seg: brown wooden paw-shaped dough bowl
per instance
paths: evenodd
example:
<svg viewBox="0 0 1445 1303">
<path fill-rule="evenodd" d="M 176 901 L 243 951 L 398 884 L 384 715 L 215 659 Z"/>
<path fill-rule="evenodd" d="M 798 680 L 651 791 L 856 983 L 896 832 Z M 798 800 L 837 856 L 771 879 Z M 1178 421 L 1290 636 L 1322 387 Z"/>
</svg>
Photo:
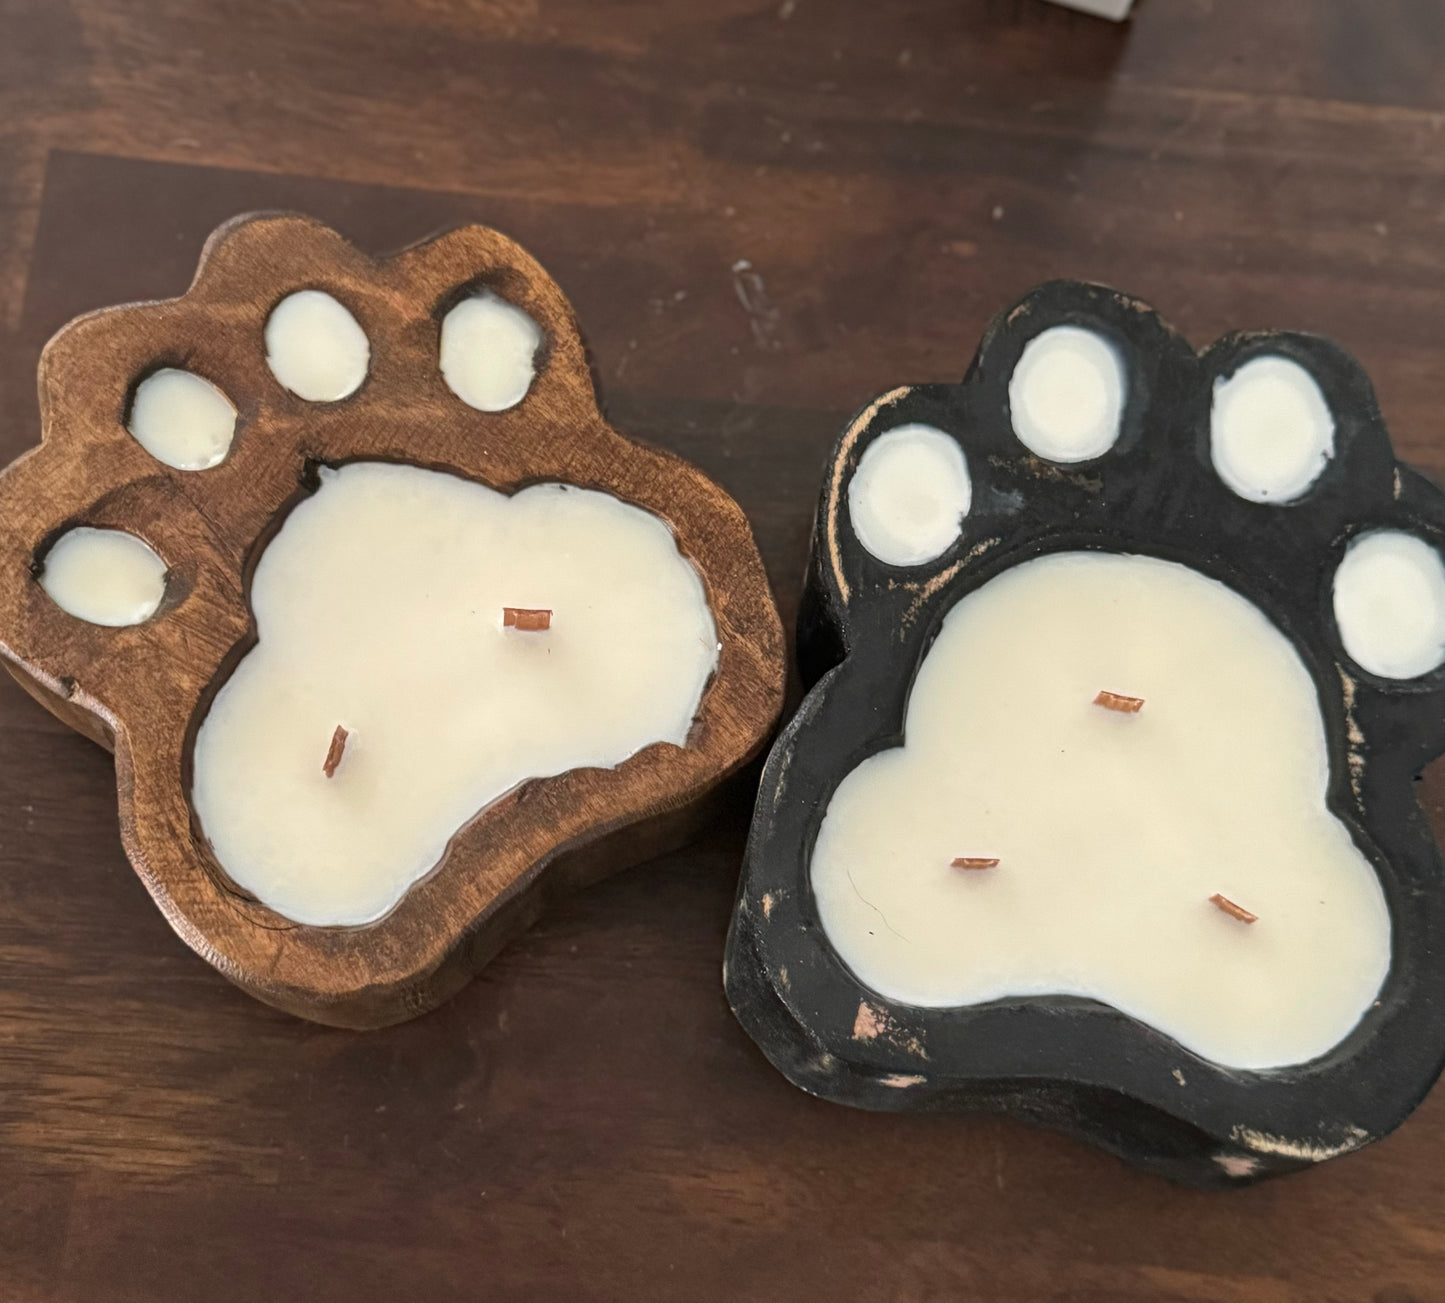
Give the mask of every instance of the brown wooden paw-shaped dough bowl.
<svg viewBox="0 0 1445 1303">
<path fill-rule="evenodd" d="M 780 623 L 747 520 L 727 494 L 688 463 L 623 438 L 601 417 L 578 326 L 562 291 L 525 251 L 492 229 L 467 225 L 376 262 L 327 227 L 301 216 L 261 214 L 233 219 L 210 237 L 191 288 L 181 298 L 102 310 L 70 322 L 44 349 L 39 375 L 43 443 L 0 473 L 0 652 L 15 679 L 64 722 L 115 752 L 122 840 L 135 870 L 180 938 L 230 979 L 266 1003 L 326 1024 L 371 1028 L 413 1017 L 449 997 L 508 940 L 533 922 L 548 898 L 683 842 L 713 811 L 706 797 L 762 747 L 782 707 L 785 665 Z M 505 494 L 552 481 L 602 491 L 663 521 L 699 577 L 716 630 L 718 655 L 683 745 L 652 743 L 610 768 L 581 768 L 521 782 L 458 828 L 437 864 L 377 920 L 357 927 L 293 923 L 230 881 L 204 835 L 190 797 L 196 735 L 217 692 L 258 639 L 249 596 L 255 565 L 292 510 L 317 488 L 317 468 L 359 461 L 400 462 L 456 475 Z M 153 616 L 129 627 L 107 627 L 68 615 L 41 585 L 48 549 L 75 526 L 126 531 L 148 545 L 166 566 L 164 596 Z M 541 330 L 530 389 L 507 411 L 478 411 L 457 398 L 438 367 L 442 319 L 454 305 L 484 289 L 523 310 Z M 369 371 L 357 390 L 339 401 L 306 401 L 281 386 L 267 361 L 266 324 L 277 303 L 303 289 L 324 290 L 347 308 L 370 341 Z M 237 412 L 230 452 L 209 470 L 178 470 L 149 454 L 127 426 L 138 384 L 161 368 L 184 368 L 217 386 Z"/>
</svg>

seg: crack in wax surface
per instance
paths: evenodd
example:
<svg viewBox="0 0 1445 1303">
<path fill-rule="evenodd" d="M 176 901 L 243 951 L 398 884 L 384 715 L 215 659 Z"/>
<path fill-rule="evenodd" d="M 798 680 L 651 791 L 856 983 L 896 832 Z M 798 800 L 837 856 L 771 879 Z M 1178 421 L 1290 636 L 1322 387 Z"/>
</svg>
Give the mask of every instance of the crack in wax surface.
<svg viewBox="0 0 1445 1303">
<path fill-rule="evenodd" d="M 612 767 L 654 742 L 683 745 L 719 651 L 701 580 L 660 518 L 605 494 L 557 484 L 535 485 L 510 497 L 450 474 L 403 465 L 361 462 L 322 471 L 320 489 L 291 512 L 256 567 L 250 598 L 259 638 L 218 693 L 195 739 L 192 797 L 196 814 L 221 866 L 237 884 L 289 919 L 308 924 L 362 924 L 380 917 L 439 862 L 451 837 L 494 800 L 525 780 L 583 767 Z M 551 609 L 551 629 L 529 633 L 503 627 L 503 606 Z M 336 726 L 349 730 L 341 762 L 329 779 L 322 768 Z"/>
<path fill-rule="evenodd" d="M 1306 1062 L 1330 1050 L 1354 1028 L 1379 993 L 1390 963 L 1390 922 L 1379 878 L 1326 803 L 1328 759 L 1316 688 L 1296 650 L 1256 606 L 1222 584 L 1176 563 L 1141 556 L 1070 552 L 1038 558 L 995 577 L 956 603 L 919 668 L 908 703 L 904 745 L 873 755 L 845 778 L 829 803 L 813 852 L 811 879 L 825 934 L 861 981 L 889 999 L 929 1007 L 972 1005 L 1009 996 L 1065 994 L 1098 999 L 1156 1028 L 1205 1058 L 1230 1067 L 1260 1069 Z M 1145 698 L 1139 714 L 1118 713 L 1092 704 L 1101 689 Z M 1209 903 L 1218 892 L 1259 916 L 1245 925 Z M 960 872 L 952 860 L 997 856 L 994 869 Z"/>
</svg>

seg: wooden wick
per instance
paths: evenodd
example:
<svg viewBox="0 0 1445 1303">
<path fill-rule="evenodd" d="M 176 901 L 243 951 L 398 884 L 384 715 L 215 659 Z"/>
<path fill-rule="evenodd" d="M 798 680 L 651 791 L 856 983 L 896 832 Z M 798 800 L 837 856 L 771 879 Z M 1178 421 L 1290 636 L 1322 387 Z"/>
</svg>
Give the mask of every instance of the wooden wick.
<svg viewBox="0 0 1445 1303">
<path fill-rule="evenodd" d="M 984 870 L 998 866 L 1000 862 L 999 858 L 976 857 L 957 857 L 951 861 L 951 867 L 966 870 Z"/>
<path fill-rule="evenodd" d="M 505 628 L 515 628 L 521 631 L 543 631 L 550 628 L 552 613 L 550 609 L 519 608 L 503 606 L 503 624 Z"/>
<path fill-rule="evenodd" d="M 337 725 L 332 737 L 322 768 L 325 775 L 328 779 L 333 777 L 342 760 L 349 733 L 345 726 Z"/>
<path fill-rule="evenodd" d="M 1235 919 L 1247 924 L 1251 924 L 1257 921 L 1257 916 L 1220 893 L 1215 893 L 1209 899 L 1218 909 Z"/>
<path fill-rule="evenodd" d="M 1101 690 L 1094 699 L 1093 703 L 1113 711 L 1124 713 L 1136 713 L 1140 711 L 1145 703 L 1143 698 L 1118 694 L 1105 690 Z"/>
</svg>

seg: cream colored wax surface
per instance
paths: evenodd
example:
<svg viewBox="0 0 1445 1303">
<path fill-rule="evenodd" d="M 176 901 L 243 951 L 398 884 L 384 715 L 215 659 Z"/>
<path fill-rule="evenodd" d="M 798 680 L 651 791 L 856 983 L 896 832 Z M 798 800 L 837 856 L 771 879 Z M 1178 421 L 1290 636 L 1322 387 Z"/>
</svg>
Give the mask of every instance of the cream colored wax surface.
<svg viewBox="0 0 1445 1303">
<path fill-rule="evenodd" d="M 508 497 L 458 477 L 407 466 L 357 463 L 324 472 L 321 488 L 292 512 L 258 564 L 251 594 L 260 640 L 221 689 L 198 733 L 194 757 L 193 806 L 221 865 L 238 884 L 290 919 L 312 924 L 360 924 L 383 915 L 441 859 L 449 839 L 485 806 L 524 780 L 586 766 L 612 767 L 654 741 L 682 745 L 717 659 L 716 633 L 699 577 L 659 518 L 598 492 L 545 483 Z M 551 629 L 534 633 L 503 628 L 503 606 L 552 610 Z M 337 724 L 351 734 L 333 778 L 321 770 Z"/>
<path fill-rule="evenodd" d="M 264 331 L 267 363 L 278 382 L 302 399 L 317 402 L 339 401 L 359 389 L 369 371 L 371 345 L 362 327 L 348 309 L 330 294 L 317 290 L 302 290 L 285 297 L 270 313 Z"/>
<path fill-rule="evenodd" d="M 942 554 L 959 537 L 961 521 L 971 506 L 971 479 L 958 441 L 932 426 L 914 423 L 894 428 L 873 441 L 864 453 L 848 488 L 849 518 L 860 540 L 870 553 L 887 563 L 900 566 L 926 563 Z"/>
<path fill-rule="evenodd" d="M 1445 661 L 1445 569 L 1438 551 L 1421 537 L 1394 530 L 1375 530 L 1353 539 L 1334 578 L 1332 608 L 1346 653 L 1363 669 L 1385 677 L 1407 679 L 1428 673 Z"/>
<path fill-rule="evenodd" d="M 1055 993 L 1093 997 L 1154 1026 L 1208 1060 L 1255 1070 L 1303 1062 L 1327 1052 L 1356 1025 L 1381 988 L 1390 963 L 1390 924 L 1379 879 L 1325 803 L 1328 764 L 1316 689 L 1296 651 L 1256 607 L 1226 587 L 1176 563 L 1136 556 L 1065 552 L 1025 563 L 970 593 L 949 613 L 916 678 L 907 711 L 905 745 L 872 756 L 847 777 L 830 800 L 810 869 L 824 930 L 862 982 L 891 999 L 923 1006 L 969 1005 L 1008 996 Z M 1146 699 L 1139 714 L 1118 713 L 1092 704 L 1101 689 Z M 1259 916 L 1253 925 L 1229 917 L 1208 901 L 1217 892 Z M 997 857 L 998 867 L 979 871 L 951 868 L 954 857 Z"/>
<path fill-rule="evenodd" d="M 1216 381 L 1211 416 L 1211 456 L 1218 475 L 1240 496 L 1255 502 L 1286 503 L 1298 500 L 1318 478 L 1334 454 L 1335 425 L 1330 409 L 1314 377 L 1300 364 L 1285 357 L 1266 355 L 1249 360 L 1230 376 Z"/>
<path fill-rule="evenodd" d="M 1026 344 L 1010 379 L 1009 396 L 1012 426 L 1020 440 L 1036 455 L 1060 463 L 1072 463 L 1093 459 L 1108 451 L 1117 439 L 1126 392 L 1123 364 L 1114 346 L 1092 331 L 1076 326 L 1055 326 L 1040 333 Z"/>
<path fill-rule="evenodd" d="M 541 330 L 527 313 L 488 290 L 462 300 L 446 314 L 441 326 L 439 365 L 448 387 L 468 405 L 483 411 L 502 411 L 516 405 L 525 397 L 535 374 L 535 356 L 543 341 Z"/>
<path fill-rule="evenodd" d="M 230 448 L 235 432 L 236 410 L 223 393 L 204 378 L 182 369 L 164 367 L 148 376 L 137 388 L 129 420 L 129 431 L 153 457 L 180 470 L 204 470 L 222 462 Z"/>
<path fill-rule="evenodd" d="M 46 555 L 39 582 L 53 601 L 68 614 L 95 624 L 116 627 L 140 624 L 155 614 L 165 594 L 166 564 L 143 540 L 122 531 L 82 526 L 70 530 L 57 540 Z"/>
</svg>

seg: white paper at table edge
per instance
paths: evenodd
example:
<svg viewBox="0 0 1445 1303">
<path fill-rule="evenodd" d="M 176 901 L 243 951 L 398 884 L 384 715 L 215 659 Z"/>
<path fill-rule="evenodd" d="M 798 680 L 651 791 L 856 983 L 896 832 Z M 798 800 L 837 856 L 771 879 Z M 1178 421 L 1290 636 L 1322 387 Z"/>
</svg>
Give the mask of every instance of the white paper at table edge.
<svg viewBox="0 0 1445 1303">
<path fill-rule="evenodd" d="M 1050 0 L 1053 3 L 1116 21 L 1121 21 L 1127 17 L 1135 0 Z"/>
</svg>

